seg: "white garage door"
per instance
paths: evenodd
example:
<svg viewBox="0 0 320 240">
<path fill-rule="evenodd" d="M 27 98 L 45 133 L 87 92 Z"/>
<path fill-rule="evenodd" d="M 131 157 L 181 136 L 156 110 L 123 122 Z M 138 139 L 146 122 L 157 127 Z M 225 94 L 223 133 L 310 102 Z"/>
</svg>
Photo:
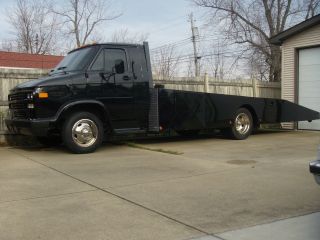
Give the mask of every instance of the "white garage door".
<svg viewBox="0 0 320 240">
<path fill-rule="evenodd" d="M 298 95 L 299 97 L 299 104 L 301 105 L 320 112 L 320 47 L 315 48 L 311 48 L 299 50 L 299 85 L 298 83 L 299 91 Z M 298 125 L 299 129 L 320 130 L 320 120 L 317 120 L 310 123 L 306 122 L 300 122 Z"/>
</svg>

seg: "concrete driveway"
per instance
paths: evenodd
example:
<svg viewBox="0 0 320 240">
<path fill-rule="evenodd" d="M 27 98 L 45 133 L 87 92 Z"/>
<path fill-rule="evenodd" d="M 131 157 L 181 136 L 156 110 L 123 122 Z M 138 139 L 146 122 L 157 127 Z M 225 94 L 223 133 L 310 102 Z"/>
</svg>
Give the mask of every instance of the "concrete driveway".
<svg viewBox="0 0 320 240">
<path fill-rule="evenodd" d="M 276 239 L 274 229 L 271 224 L 279 220 L 287 219 L 289 222 L 278 221 L 284 227 L 297 222 L 301 226 L 301 219 L 295 220 L 297 216 L 309 216 L 316 221 L 320 220 L 320 215 L 310 214 L 320 211 L 320 186 L 317 186 L 308 171 L 308 162 L 316 158 L 320 137 L 320 132 L 273 132 L 254 135 L 245 141 L 235 141 L 209 136 L 204 136 L 193 139 L 185 139 L 176 137 L 154 140 L 141 140 L 133 144 L 124 145 L 106 144 L 95 153 L 87 155 L 72 155 L 63 148 L 20 148 L 0 147 L 0 239 L 76 239 L 109 239 L 113 240 L 174 239 L 178 240 L 197 239 Z M 299 233 L 320 235 L 320 227 L 313 229 L 299 229 Z M 262 232 L 264 237 L 254 238 Z"/>
</svg>

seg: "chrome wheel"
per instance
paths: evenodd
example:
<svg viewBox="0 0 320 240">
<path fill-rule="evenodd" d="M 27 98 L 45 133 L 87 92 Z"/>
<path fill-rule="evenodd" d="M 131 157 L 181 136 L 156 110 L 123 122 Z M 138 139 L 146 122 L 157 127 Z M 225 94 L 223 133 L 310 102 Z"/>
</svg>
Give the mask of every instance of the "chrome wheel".
<svg viewBox="0 0 320 240">
<path fill-rule="evenodd" d="M 235 120 L 235 128 L 238 133 L 242 135 L 244 135 L 248 133 L 250 129 L 251 125 L 249 116 L 248 115 L 244 113 L 239 113 L 241 114 L 238 114 Z"/>
<path fill-rule="evenodd" d="M 72 128 L 72 138 L 73 140 L 78 146 L 83 147 L 89 147 L 93 145 L 97 140 L 98 136 L 98 128 L 97 126 L 92 120 L 88 119 L 81 119 L 75 123 Z"/>
</svg>

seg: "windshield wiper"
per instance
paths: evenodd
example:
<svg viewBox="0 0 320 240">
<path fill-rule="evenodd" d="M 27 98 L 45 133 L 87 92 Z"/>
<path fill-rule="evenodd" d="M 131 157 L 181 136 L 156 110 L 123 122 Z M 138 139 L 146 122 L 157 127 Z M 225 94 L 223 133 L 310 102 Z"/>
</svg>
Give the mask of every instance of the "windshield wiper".
<svg viewBox="0 0 320 240">
<path fill-rule="evenodd" d="M 64 67 L 60 67 L 56 69 L 52 69 L 49 73 L 49 76 L 57 74 L 59 74 L 59 72 L 57 71 L 63 70 L 67 68 L 67 66 L 62 66 Z M 65 71 L 61 71 L 65 74 L 67 74 L 67 72 Z"/>
<path fill-rule="evenodd" d="M 56 70 L 62 70 L 67 68 L 67 66 L 62 66 L 64 67 L 60 67 Z"/>
</svg>

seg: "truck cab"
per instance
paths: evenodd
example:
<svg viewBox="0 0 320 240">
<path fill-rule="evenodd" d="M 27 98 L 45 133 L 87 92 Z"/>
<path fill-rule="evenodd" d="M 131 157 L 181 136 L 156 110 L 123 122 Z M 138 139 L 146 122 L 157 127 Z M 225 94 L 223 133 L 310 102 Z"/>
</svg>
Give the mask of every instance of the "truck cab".
<svg viewBox="0 0 320 240">
<path fill-rule="evenodd" d="M 150 102 L 150 88 L 152 84 L 152 76 L 148 48 L 148 43 L 143 45 L 125 44 L 98 44 L 86 46 L 72 51 L 44 78 L 24 83 L 12 89 L 8 97 L 9 103 L 10 116 L 6 121 L 8 129 L 14 132 L 34 135 L 44 142 L 57 141 L 60 135 L 66 144 L 73 152 L 93 152 L 101 142 L 105 133 L 125 133 L 148 132 L 148 118 Z"/>
</svg>

